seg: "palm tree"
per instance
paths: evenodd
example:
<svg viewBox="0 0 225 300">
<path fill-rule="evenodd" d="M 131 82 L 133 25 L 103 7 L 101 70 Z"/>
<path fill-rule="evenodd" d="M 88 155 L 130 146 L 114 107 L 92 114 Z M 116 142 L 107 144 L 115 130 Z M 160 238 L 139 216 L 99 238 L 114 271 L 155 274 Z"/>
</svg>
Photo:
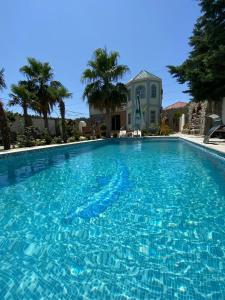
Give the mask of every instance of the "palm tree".
<svg viewBox="0 0 225 300">
<path fill-rule="evenodd" d="M 53 100 L 54 98 L 58 104 L 58 105 L 60 112 L 62 124 L 62 138 L 65 143 L 67 140 L 66 132 L 65 113 L 65 106 L 64 99 L 73 97 L 72 96 L 72 92 L 71 94 L 61 83 L 57 81 L 53 81 L 51 84 L 51 88 L 50 92 L 52 93 Z"/>
<path fill-rule="evenodd" d="M 81 79 L 83 83 L 87 83 L 83 95 L 83 99 L 87 99 L 88 104 L 94 108 L 98 109 L 106 112 L 107 134 L 107 138 L 111 136 L 111 113 L 113 112 L 123 104 L 127 101 L 127 90 L 125 85 L 121 83 L 117 83 L 118 80 L 123 78 L 124 74 L 130 70 L 126 65 L 118 65 L 119 52 L 107 52 L 107 49 L 99 49 L 94 50 L 94 59 L 88 62 L 88 67 L 83 73 Z"/>
<path fill-rule="evenodd" d="M 3 90 L 1 89 L 6 88 L 6 86 L 4 76 L 4 69 L 2 69 L 4 68 L 0 69 L 0 90 Z"/>
<path fill-rule="evenodd" d="M 0 130 L 2 137 L 3 145 L 5 150 L 11 149 L 10 148 L 10 131 L 8 125 L 7 117 L 4 110 L 2 102 L 0 100 Z"/>
<path fill-rule="evenodd" d="M 4 110 L 2 102 L 0 100 L 0 132 L 1 132 L 4 149 L 6 150 L 10 149 L 10 130 L 8 124 L 7 118 Z M 4 70 L 3 67 L 0 71 L 0 90 L 3 90 L 3 88 L 6 88 L 6 85 L 4 77 Z"/>
<path fill-rule="evenodd" d="M 49 133 L 48 117 L 54 105 L 55 99 L 53 99 L 52 95 L 49 90 L 53 77 L 53 70 L 49 63 L 43 63 L 33 58 L 28 58 L 28 65 L 23 66 L 20 70 L 27 78 L 27 79 L 30 84 L 30 90 L 36 97 L 36 101 L 32 105 L 32 109 L 39 113 L 41 115 L 43 115 L 44 121 L 44 125 Z"/>
<path fill-rule="evenodd" d="M 24 124 L 24 128 L 26 128 L 31 125 L 30 119 L 28 113 L 28 108 L 31 107 L 32 103 L 32 99 L 33 101 L 35 100 L 35 96 L 28 90 L 28 83 L 25 81 L 19 81 L 18 85 L 14 84 L 11 87 L 11 91 L 13 92 L 8 95 L 13 99 L 9 101 L 9 105 L 12 106 L 19 105 L 21 106 L 23 110 Z"/>
</svg>

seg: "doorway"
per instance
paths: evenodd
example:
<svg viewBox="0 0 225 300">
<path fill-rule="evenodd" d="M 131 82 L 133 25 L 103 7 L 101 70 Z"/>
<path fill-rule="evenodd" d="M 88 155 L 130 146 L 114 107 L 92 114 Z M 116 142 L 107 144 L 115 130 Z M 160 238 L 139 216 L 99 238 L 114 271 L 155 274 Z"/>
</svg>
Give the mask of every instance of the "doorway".
<svg viewBox="0 0 225 300">
<path fill-rule="evenodd" d="M 120 116 L 121 115 L 116 115 L 112 116 L 112 125 L 111 123 L 112 127 L 112 130 L 119 131 L 121 127 Z"/>
</svg>

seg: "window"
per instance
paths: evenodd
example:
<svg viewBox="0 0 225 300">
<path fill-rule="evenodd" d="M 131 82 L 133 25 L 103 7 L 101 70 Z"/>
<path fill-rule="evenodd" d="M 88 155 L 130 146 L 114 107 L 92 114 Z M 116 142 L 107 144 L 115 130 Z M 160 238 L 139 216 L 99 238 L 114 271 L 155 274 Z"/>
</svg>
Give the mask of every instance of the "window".
<svg viewBox="0 0 225 300">
<path fill-rule="evenodd" d="M 156 121 L 156 112 L 155 111 L 151 111 L 150 114 L 150 123 L 155 123 Z"/>
<path fill-rule="evenodd" d="M 145 111 L 143 111 L 142 114 L 143 121 L 145 122 Z"/>
<path fill-rule="evenodd" d="M 128 113 L 128 125 L 132 124 L 131 123 L 131 113 Z"/>
<path fill-rule="evenodd" d="M 143 86 L 138 86 L 136 89 L 136 97 L 139 96 L 141 98 L 145 98 L 145 87 Z"/>
<path fill-rule="evenodd" d="M 154 83 L 151 88 L 151 97 L 154 98 L 156 97 L 156 86 Z"/>
<path fill-rule="evenodd" d="M 130 101 L 131 101 L 131 90 L 128 89 L 127 100 Z"/>
</svg>

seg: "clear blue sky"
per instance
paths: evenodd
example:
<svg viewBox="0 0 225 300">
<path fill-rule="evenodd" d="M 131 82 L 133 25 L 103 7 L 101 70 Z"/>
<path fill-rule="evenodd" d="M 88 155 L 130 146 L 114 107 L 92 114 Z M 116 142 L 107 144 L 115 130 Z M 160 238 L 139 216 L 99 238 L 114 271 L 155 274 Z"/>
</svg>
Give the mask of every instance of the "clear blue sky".
<svg viewBox="0 0 225 300">
<path fill-rule="evenodd" d="M 54 68 L 55 78 L 63 83 L 73 94 L 73 99 L 68 100 L 66 105 L 67 111 L 79 112 L 88 115 L 88 108 L 82 99 L 83 86 L 80 81 L 81 74 L 95 49 L 106 46 L 109 50 L 117 50 L 120 54 L 120 63 L 127 64 L 131 71 L 124 80 L 134 76 L 141 70 L 145 69 L 162 78 L 164 92 L 163 103 L 164 107 L 176 101 L 189 101 L 189 95 L 181 93 L 184 87 L 179 85 L 171 76 L 166 69 L 166 65 L 172 64 L 176 65 L 182 63 L 189 51 L 188 38 L 192 32 L 194 23 L 201 12 L 197 0 L 65 0 L 0 0 L 0 22 L 1 34 L 0 57 L 0 68 L 5 67 L 5 75 L 8 89 L 0 93 L 0 98 L 8 98 L 10 85 L 23 78 L 18 69 L 26 63 L 26 57 L 33 57 L 43 61 L 48 61 Z"/>
</svg>

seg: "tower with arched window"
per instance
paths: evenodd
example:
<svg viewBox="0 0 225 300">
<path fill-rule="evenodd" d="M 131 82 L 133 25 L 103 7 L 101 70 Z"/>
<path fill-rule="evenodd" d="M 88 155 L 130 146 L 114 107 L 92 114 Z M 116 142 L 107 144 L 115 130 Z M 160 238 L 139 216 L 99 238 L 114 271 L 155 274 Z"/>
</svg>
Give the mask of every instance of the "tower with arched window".
<svg viewBox="0 0 225 300">
<path fill-rule="evenodd" d="M 144 70 L 137 75 L 133 78 L 127 83 L 128 93 L 128 99 L 126 107 L 126 128 L 132 130 L 136 130 L 138 125 L 140 129 L 153 130 L 159 127 L 160 121 L 160 113 L 162 105 L 162 79 Z M 137 114 L 138 113 L 139 122 L 137 125 Z"/>
</svg>

